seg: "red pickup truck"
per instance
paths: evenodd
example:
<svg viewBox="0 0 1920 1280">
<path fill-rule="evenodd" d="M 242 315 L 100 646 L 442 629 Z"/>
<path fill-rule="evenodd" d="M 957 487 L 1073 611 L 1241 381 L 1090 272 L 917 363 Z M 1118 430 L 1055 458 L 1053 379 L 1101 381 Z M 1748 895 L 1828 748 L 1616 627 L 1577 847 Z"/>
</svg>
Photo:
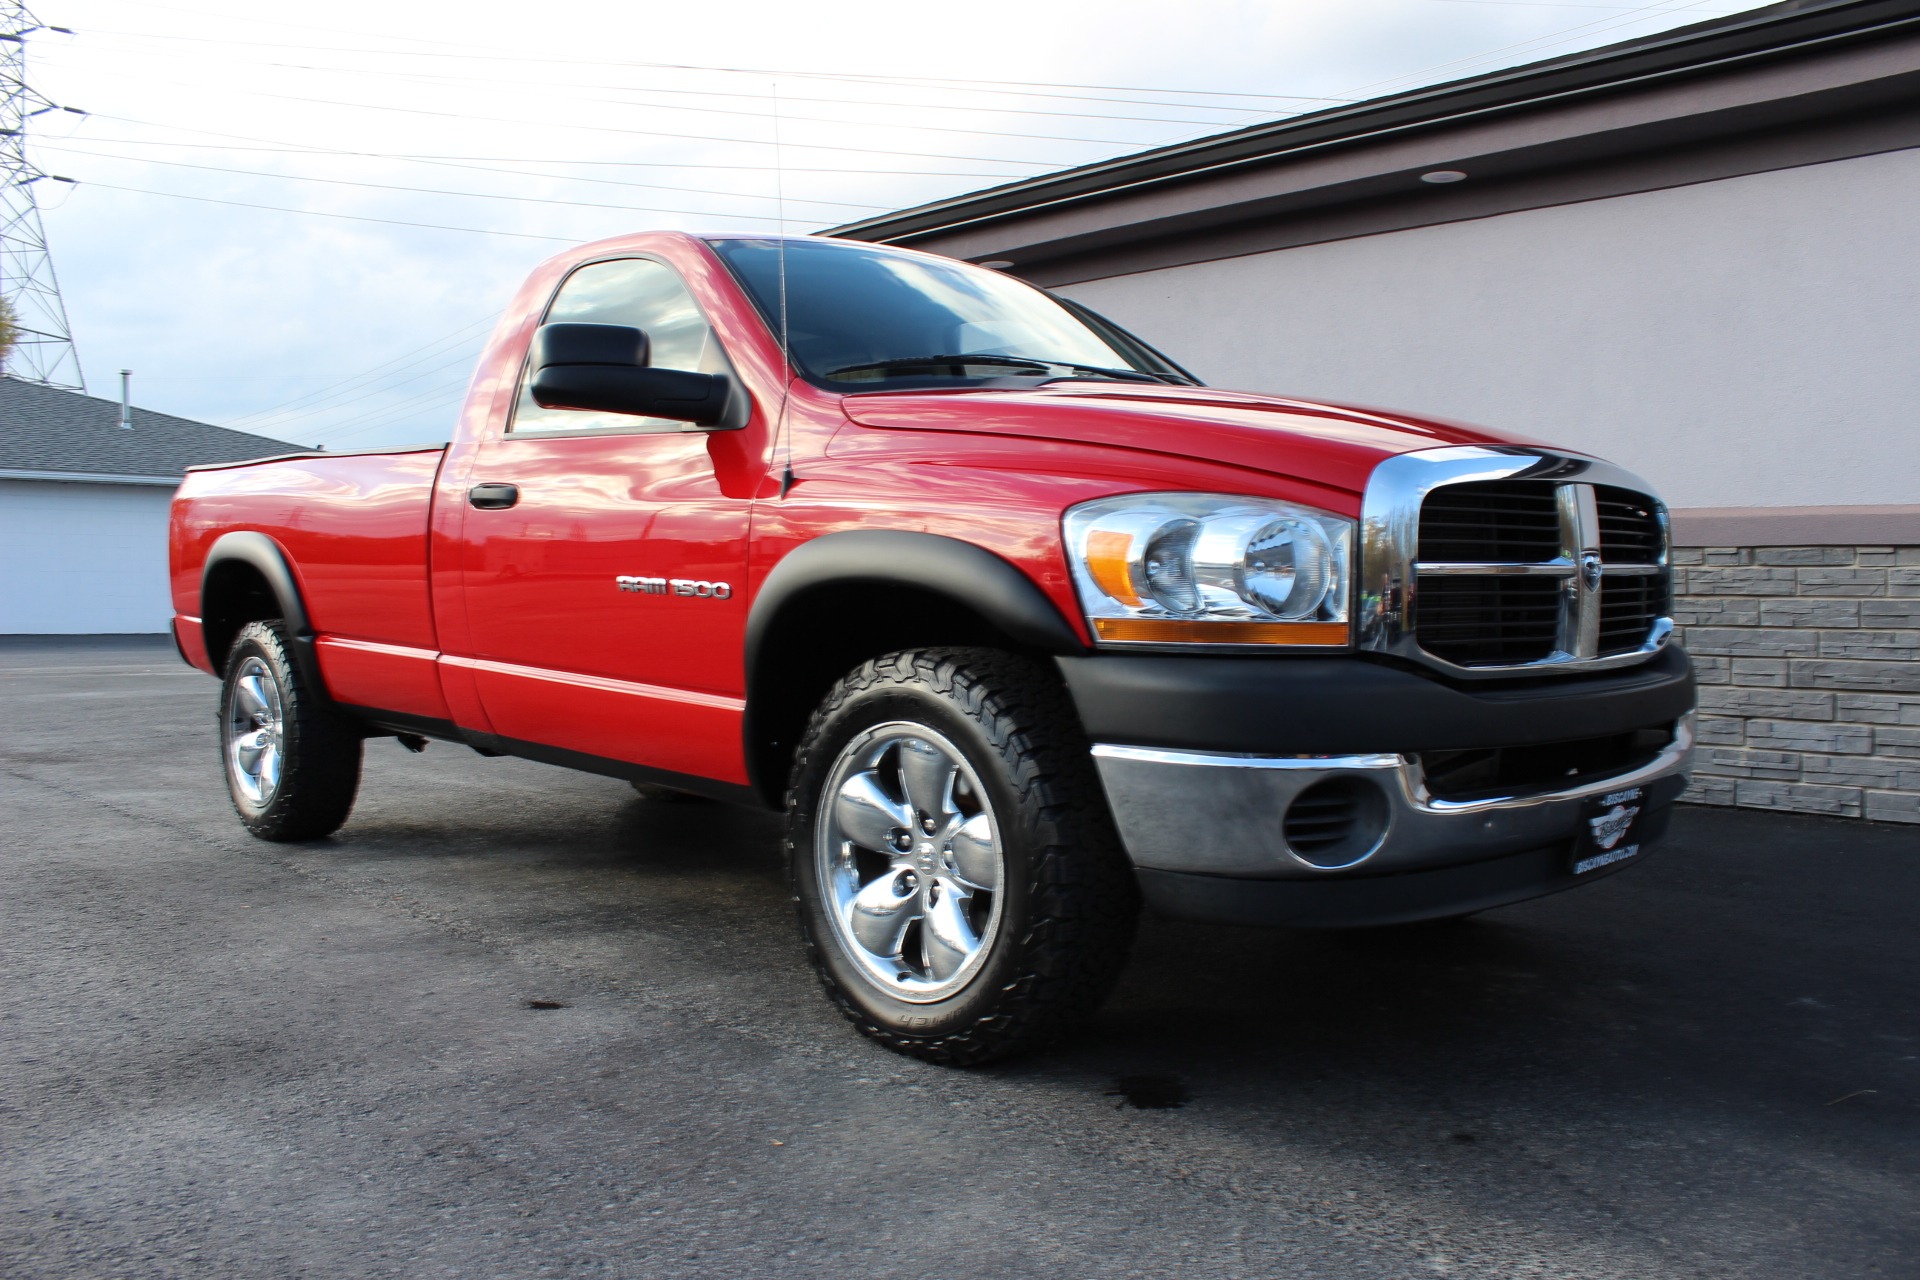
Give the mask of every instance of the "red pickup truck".
<svg viewBox="0 0 1920 1280">
<path fill-rule="evenodd" d="M 1670 629 L 1667 514 L 1644 481 L 1603 461 L 1447 422 L 1210 388 L 1099 314 L 989 269 L 908 251 L 825 239 L 653 233 L 604 241 L 559 255 L 535 271 L 505 312 L 477 369 L 451 444 L 195 468 L 178 491 L 170 529 L 174 633 L 185 661 L 221 679 L 222 766 L 239 817 L 264 840 L 322 838 L 348 819 L 367 737 L 431 738 L 625 778 L 657 798 L 678 793 L 784 808 L 791 883 L 809 953 L 830 995 L 863 1032 L 898 1050 L 945 1063 L 974 1063 L 1030 1046 L 1099 1004 L 1122 964 L 1141 900 L 1175 918 L 1316 927 L 1376 925 L 1462 915 L 1591 881 L 1639 860 L 1686 784 L 1695 686 Z"/>
</svg>

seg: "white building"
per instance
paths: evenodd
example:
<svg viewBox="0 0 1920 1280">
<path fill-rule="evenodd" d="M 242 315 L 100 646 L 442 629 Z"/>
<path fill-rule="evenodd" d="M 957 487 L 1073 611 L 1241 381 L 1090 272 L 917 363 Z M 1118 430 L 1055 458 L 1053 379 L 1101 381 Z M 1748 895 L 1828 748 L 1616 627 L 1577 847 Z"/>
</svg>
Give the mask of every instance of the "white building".
<svg viewBox="0 0 1920 1280">
<path fill-rule="evenodd" d="M 848 225 L 835 235 L 919 248 L 1001 267 L 1106 313 L 1213 384 L 1463 419 L 1605 456 L 1647 477 L 1673 508 L 1678 620 L 1702 684 L 1702 742 L 1695 799 L 1920 823 L 1920 346 L 1920 4 L 1912 0 L 1796 0 L 1627 43 L 1062 171 Z"/>
<path fill-rule="evenodd" d="M 0 376 L 0 634 L 165 633 L 172 613 L 168 584 L 167 528 L 170 500 L 187 466 L 293 452 L 302 446 L 135 408 L 131 428 L 121 428 L 119 403 Z"/>
</svg>

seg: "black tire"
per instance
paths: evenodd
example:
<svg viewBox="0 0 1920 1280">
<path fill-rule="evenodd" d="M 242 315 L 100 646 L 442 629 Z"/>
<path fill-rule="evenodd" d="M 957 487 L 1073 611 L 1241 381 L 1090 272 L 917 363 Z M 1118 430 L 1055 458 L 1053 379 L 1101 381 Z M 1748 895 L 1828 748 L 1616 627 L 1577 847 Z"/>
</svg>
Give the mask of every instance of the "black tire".
<svg viewBox="0 0 1920 1280">
<path fill-rule="evenodd" d="M 292 658 L 285 626 L 277 621 L 256 621 L 241 628 L 228 654 L 219 711 L 221 762 L 232 804 L 244 825 L 258 838 L 278 842 L 314 840 L 332 834 L 347 820 L 355 800 L 362 767 L 363 736 L 358 726 L 329 707 L 321 691 L 309 687 Z M 252 738 L 261 729 L 245 730 L 244 725 L 267 723 L 249 710 L 259 699 L 254 684 L 242 690 L 242 682 L 256 679 L 273 684 L 265 691 L 276 715 L 271 717 L 278 730 L 269 737 L 277 754 L 270 782 L 244 768 L 236 751 L 237 738 Z"/>
<path fill-rule="evenodd" d="M 1096 1009 L 1108 994 L 1125 961 L 1139 915 L 1138 887 L 1122 850 L 1078 719 L 1054 672 L 1031 660 L 993 650 L 952 648 L 899 652 L 868 662 L 838 682 L 817 709 L 798 748 L 786 800 L 786 851 L 793 894 L 811 960 L 830 997 L 863 1034 L 900 1053 L 947 1065 L 977 1064 L 1034 1048 Z M 995 926 L 972 975 L 958 991 L 930 1002 L 898 999 L 864 971 L 830 919 L 816 839 L 827 803 L 823 792 L 844 752 L 877 727 L 902 723 L 932 730 L 959 753 L 987 793 L 1002 866 Z"/>
</svg>

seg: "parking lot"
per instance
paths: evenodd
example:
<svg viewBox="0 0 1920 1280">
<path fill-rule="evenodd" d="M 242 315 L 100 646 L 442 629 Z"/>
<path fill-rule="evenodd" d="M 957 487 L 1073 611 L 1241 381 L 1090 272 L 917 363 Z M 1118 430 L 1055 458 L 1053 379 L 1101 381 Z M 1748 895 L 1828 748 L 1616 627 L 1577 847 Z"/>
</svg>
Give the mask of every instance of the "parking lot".
<svg viewBox="0 0 1920 1280">
<path fill-rule="evenodd" d="M 776 818 L 720 805 L 645 802 L 620 783 L 435 743 L 422 756 L 373 741 L 357 814 L 335 840 L 295 847 L 254 842 L 230 814 L 213 748 L 215 684 L 153 642 L 11 643 L 0 649 L 4 848 L 0 861 L 0 1275 L 203 1276 L 1839 1276 L 1920 1275 L 1919 830 L 1740 812 L 1688 810 L 1649 865 L 1580 891 L 1451 925 L 1335 935 L 1280 934 L 1148 921 L 1117 997 L 1079 1037 L 1046 1054 L 975 1072 L 925 1066 L 869 1046 L 832 1012 L 805 966 L 774 854 Z"/>
</svg>

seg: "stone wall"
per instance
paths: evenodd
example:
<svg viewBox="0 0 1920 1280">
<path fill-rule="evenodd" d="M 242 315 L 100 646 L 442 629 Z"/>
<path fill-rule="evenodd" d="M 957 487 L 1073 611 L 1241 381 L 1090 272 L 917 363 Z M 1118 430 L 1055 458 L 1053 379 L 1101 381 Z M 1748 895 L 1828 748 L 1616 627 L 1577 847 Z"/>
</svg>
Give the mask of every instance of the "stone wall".
<svg viewBox="0 0 1920 1280">
<path fill-rule="evenodd" d="M 1699 737 L 1694 782 L 1687 800 L 1920 824 L 1920 546 L 1760 547 L 1681 547 L 1674 550 L 1677 622 L 1700 679 Z"/>
</svg>

